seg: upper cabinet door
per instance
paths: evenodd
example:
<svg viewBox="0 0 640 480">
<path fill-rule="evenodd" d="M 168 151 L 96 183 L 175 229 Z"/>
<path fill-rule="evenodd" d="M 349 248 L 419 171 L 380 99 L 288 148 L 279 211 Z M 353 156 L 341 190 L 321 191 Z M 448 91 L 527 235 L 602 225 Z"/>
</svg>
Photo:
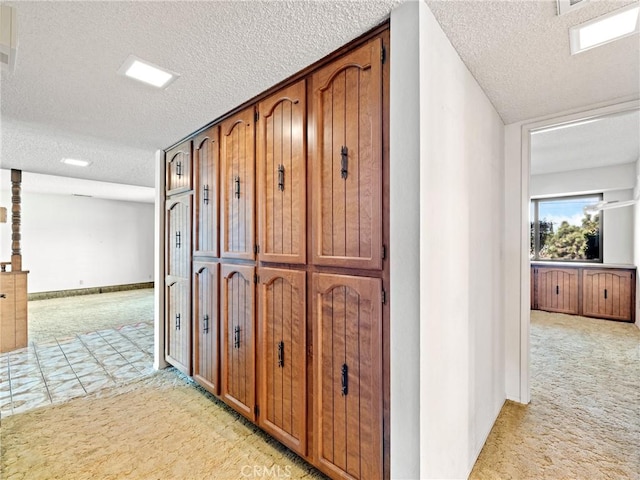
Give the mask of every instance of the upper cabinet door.
<svg viewBox="0 0 640 480">
<path fill-rule="evenodd" d="M 219 154 L 219 126 L 213 126 L 194 139 L 193 152 L 195 179 L 195 208 L 194 255 L 200 255 L 218 257 L 218 176 Z"/>
<path fill-rule="evenodd" d="M 315 73 L 312 78 L 313 99 L 310 105 L 310 148 L 313 185 L 313 243 L 312 260 L 314 264 L 379 270 L 382 266 L 382 98 L 381 39 L 377 38 Z"/>
<path fill-rule="evenodd" d="M 166 201 L 166 230 L 167 236 L 165 244 L 166 256 L 166 275 L 174 276 L 182 278 L 190 278 L 191 252 L 191 195 L 187 194 L 174 197 Z"/>
<path fill-rule="evenodd" d="M 260 117 L 257 126 L 257 138 L 256 151 L 258 167 L 258 199 L 259 257 L 260 261 L 302 264 L 306 261 L 306 149 L 305 141 L 306 97 L 305 81 L 303 80 L 270 97 L 259 104 Z"/>
<path fill-rule="evenodd" d="M 254 128 L 254 108 L 249 108 L 229 118 L 221 124 L 221 147 L 222 165 L 221 188 L 221 257 L 254 260 L 254 188 L 255 155 Z"/>
<path fill-rule="evenodd" d="M 191 139 L 173 148 L 165 153 L 166 171 L 166 194 L 167 196 L 186 191 L 191 190 L 192 184 Z"/>
</svg>

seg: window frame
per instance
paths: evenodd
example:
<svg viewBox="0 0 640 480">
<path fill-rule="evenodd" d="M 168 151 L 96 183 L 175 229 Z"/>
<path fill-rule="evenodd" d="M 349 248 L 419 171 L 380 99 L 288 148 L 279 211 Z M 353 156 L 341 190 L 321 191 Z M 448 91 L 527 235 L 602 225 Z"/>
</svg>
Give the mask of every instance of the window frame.
<svg viewBox="0 0 640 480">
<path fill-rule="evenodd" d="M 539 258 L 540 246 L 539 221 L 539 202 L 558 201 L 564 200 L 579 199 L 597 196 L 599 202 L 604 200 L 604 192 L 594 192 L 594 193 L 574 195 L 562 195 L 534 197 L 530 197 L 530 205 L 533 204 L 533 218 L 530 218 L 530 225 L 533 221 L 534 229 L 534 254 L 530 261 L 533 262 L 551 262 L 574 263 L 604 263 L 604 210 L 597 211 L 599 227 L 599 259 L 564 259 L 560 258 L 552 259 Z"/>
</svg>

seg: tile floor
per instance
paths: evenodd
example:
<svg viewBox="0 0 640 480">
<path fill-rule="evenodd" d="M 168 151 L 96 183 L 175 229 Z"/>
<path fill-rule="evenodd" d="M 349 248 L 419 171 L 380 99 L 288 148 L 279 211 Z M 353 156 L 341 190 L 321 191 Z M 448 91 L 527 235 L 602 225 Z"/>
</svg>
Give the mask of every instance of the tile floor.
<svg viewBox="0 0 640 480">
<path fill-rule="evenodd" d="M 82 334 L 73 337 L 38 343 L 31 343 L 27 348 L 11 352 L 0 354 L 0 418 L 42 406 L 58 403 L 111 386 L 149 375 L 153 372 L 153 322 L 142 322 L 136 324 Z"/>
</svg>

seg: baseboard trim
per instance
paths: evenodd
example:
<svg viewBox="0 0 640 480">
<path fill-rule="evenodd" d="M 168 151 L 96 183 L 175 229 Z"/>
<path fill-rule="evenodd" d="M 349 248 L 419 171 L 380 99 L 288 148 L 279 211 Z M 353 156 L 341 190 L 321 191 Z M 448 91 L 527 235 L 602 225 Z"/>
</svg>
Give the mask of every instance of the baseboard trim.
<svg viewBox="0 0 640 480">
<path fill-rule="evenodd" d="M 139 283 L 86 288 L 78 289 L 54 291 L 30 293 L 28 295 L 28 299 L 29 301 L 76 296 L 94 294 L 108 293 L 131 290 L 154 288 L 154 282 L 142 282 L 144 283 Z"/>
</svg>

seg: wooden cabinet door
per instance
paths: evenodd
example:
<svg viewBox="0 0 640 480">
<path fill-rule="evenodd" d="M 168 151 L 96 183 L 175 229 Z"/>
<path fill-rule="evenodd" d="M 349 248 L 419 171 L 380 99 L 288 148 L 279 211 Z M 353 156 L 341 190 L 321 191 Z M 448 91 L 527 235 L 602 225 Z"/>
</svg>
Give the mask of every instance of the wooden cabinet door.
<svg viewBox="0 0 640 480">
<path fill-rule="evenodd" d="M 166 173 L 166 194 L 167 196 L 186 191 L 191 190 L 192 174 L 191 149 L 191 141 L 188 140 L 173 148 L 165 153 Z"/>
<path fill-rule="evenodd" d="M 306 107 L 305 81 L 303 80 L 270 97 L 259 104 L 260 118 L 257 125 L 257 142 L 256 147 L 258 178 L 258 199 L 259 257 L 260 261 L 303 264 L 306 260 L 306 147 L 305 143 Z"/>
<path fill-rule="evenodd" d="M 191 301 L 191 296 L 189 280 L 175 277 L 167 277 L 166 284 L 165 302 L 166 306 L 165 325 L 165 337 L 166 361 L 187 375 L 191 375 L 191 313 L 190 309 Z"/>
<path fill-rule="evenodd" d="M 166 274 L 183 278 L 190 278 L 191 250 L 191 194 L 177 196 L 172 198 L 166 202 L 166 229 L 167 235 L 165 244 L 166 256 Z"/>
<path fill-rule="evenodd" d="M 27 271 L 5 272 L 0 273 L 0 353 L 6 352 L 26 347 L 28 343 L 27 306 Z"/>
<path fill-rule="evenodd" d="M 632 321 L 632 310 L 635 304 L 633 300 L 634 272 L 627 270 L 617 270 L 583 269 L 583 289 L 584 315 L 593 317 L 626 321 Z"/>
<path fill-rule="evenodd" d="M 222 165 L 221 188 L 221 256 L 225 258 L 254 259 L 254 248 L 255 244 L 254 233 L 255 148 L 254 135 L 254 108 L 249 108 L 228 119 L 221 124 L 221 153 Z"/>
<path fill-rule="evenodd" d="M 382 265 L 382 82 L 381 55 L 382 43 L 379 37 L 315 73 L 312 78 L 312 113 L 310 117 L 314 132 L 310 137 L 312 159 L 313 197 L 313 243 L 312 260 L 314 264 L 371 269 L 380 269 Z"/>
<path fill-rule="evenodd" d="M 313 302 L 314 322 L 315 416 L 314 439 L 317 464 L 333 478 L 356 479 L 382 479 L 382 305 L 381 292 L 381 279 L 315 273 L 313 281 Z"/>
<path fill-rule="evenodd" d="M 221 269 L 221 374 L 222 399 L 229 405 L 250 420 L 255 421 L 255 352 L 254 317 L 255 294 L 254 285 L 254 267 L 243 265 L 230 265 L 222 264 Z"/>
<path fill-rule="evenodd" d="M 293 450 L 302 455 L 306 454 L 306 276 L 303 271 L 263 268 L 259 270 L 259 353 L 260 373 L 259 404 L 260 408 L 259 423 L 269 433 Z"/>
<path fill-rule="evenodd" d="M 195 262 L 194 267 L 193 289 L 194 305 L 193 323 L 194 333 L 194 350 L 193 377 L 202 386 L 213 394 L 218 395 L 220 390 L 219 379 L 219 354 L 218 339 L 219 335 L 218 310 L 218 264 L 207 262 Z"/>
<path fill-rule="evenodd" d="M 537 305 L 538 309 L 552 312 L 571 314 L 579 314 L 579 299 L 578 276 L 578 270 L 569 268 L 565 269 L 549 267 L 538 267 L 537 274 Z"/>
<path fill-rule="evenodd" d="M 194 195 L 195 199 L 194 218 L 195 222 L 194 229 L 194 255 L 218 257 L 218 174 L 219 152 L 219 126 L 213 126 L 194 139 L 193 154 L 195 177 Z"/>
</svg>

